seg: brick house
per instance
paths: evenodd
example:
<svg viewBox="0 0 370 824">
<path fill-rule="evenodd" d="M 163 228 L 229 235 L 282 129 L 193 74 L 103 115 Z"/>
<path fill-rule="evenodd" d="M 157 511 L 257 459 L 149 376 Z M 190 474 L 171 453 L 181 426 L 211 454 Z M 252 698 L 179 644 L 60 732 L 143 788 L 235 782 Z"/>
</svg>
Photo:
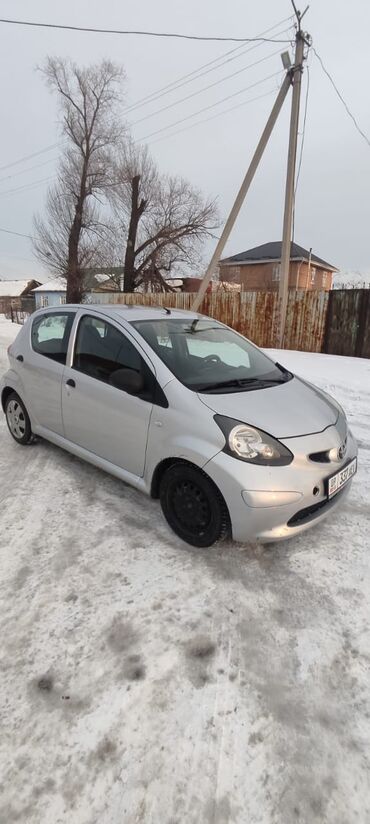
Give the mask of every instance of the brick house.
<svg viewBox="0 0 370 824">
<path fill-rule="evenodd" d="M 256 291 L 275 290 L 279 289 L 281 252 L 282 242 L 278 241 L 264 244 L 220 261 L 219 267 L 220 275 L 220 282 L 240 284 L 242 291 Z M 311 252 L 292 242 L 289 278 L 289 288 L 310 290 L 314 289 L 331 290 L 333 275 L 338 269 Z"/>
</svg>

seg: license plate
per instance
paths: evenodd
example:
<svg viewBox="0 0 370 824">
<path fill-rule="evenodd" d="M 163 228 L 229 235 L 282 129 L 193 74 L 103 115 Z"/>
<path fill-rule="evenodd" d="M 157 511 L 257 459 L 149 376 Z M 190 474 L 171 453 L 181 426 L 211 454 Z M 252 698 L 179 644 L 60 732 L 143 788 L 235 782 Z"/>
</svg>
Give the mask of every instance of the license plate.
<svg viewBox="0 0 370 824">
<path fill-rule="evenodd" d="M 353 476 L 357 470 L 357 458 L 355 458 L 341 470 L 334 475 L 328 479 L 328 498 L 331 498 L 340 491 Z"/>
</svg>

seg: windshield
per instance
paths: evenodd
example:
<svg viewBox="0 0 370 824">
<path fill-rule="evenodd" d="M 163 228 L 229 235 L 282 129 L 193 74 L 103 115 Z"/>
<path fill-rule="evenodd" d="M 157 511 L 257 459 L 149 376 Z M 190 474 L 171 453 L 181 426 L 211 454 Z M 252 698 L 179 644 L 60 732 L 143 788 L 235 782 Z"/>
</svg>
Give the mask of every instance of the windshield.
<svg viewBox="0 0 370 824">
<path fill-rule="evenodd" d="M 230 329 L 212 320 L 165 319 L 161 320 L 137 321 L 132 324 L 176 377 L 190 389 L 200 392 L 214 392 L 219 393 L 247 391 L 285 382 L 293 376 L 282 367 L 275 364 L 257 348 Z"/>
</svg>

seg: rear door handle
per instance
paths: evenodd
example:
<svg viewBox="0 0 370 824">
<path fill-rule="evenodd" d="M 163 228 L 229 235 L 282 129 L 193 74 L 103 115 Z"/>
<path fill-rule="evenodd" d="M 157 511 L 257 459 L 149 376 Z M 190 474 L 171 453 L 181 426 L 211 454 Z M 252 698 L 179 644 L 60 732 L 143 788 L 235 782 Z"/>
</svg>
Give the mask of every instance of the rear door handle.
<svg viewBox="0 0 370 824">
<path fill-rule="evenodd" d="M 17 355 L 16 357 L 17 361 L 22 362 L 24 361 L 23 355 L 19 354 L 21 355 Z"/>
<path fill-rule="evenodd" d="M 70 387 L 75 388 L 76 386 L 76 384 L 74 380 L 73 379 L 69 379 L 66 381 L 66 385 Z"/>
</svg>

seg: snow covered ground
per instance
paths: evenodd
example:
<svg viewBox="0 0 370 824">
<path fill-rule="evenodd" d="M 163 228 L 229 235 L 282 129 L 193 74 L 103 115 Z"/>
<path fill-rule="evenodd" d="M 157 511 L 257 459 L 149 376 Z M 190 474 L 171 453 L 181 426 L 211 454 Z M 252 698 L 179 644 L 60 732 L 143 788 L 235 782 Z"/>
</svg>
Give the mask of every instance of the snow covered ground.
<svg viewBox="0 0 370 824">
<path fill-rule="evenodd" d="M 201 552 L 185 546 L 166 528 L 157 503 L 45 442 L 21 449 L 7 433 L 4 417 L 0 415 L 1 570 L 0 575 L 0 704 L 1 824 L 319 824 L 365 824 L 370 821 L 369 746 L 370 742 L 369 647 L 370 603 L 370 361 L 282 351 L 277 355 L 283 364 L 333 393 L 345 407 L 359 446 L 359 468 L 350 497 L 339 512 L 319 527 L 289 542 L 273 546 L 229 545 Z M 0 372 L 7 367 L 6 348 L 17 328 L 0 319 Z"/>
</svg>

